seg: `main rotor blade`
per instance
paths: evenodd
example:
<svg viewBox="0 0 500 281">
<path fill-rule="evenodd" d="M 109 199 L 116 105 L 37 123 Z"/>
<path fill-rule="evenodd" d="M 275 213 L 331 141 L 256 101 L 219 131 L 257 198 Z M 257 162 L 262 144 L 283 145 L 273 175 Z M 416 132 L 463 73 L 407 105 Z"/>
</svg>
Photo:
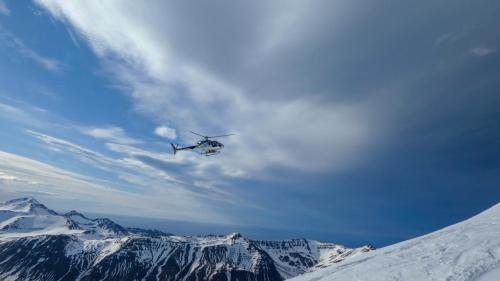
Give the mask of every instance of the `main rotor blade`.
<svg viewBox="0 0 500 281">
<path fill-rule="evenodd" d="M 224 135 L 211 136 L 208 138 L 214 138 L 223 137 L 235 135 L 236 134 L 226 134 Z"/>
<path fill-rule="evenodd" d="M 189 131 L 192 133 L 199 136 L 207 138 L 207 136 L 203 135 L 200 134 L 192 131 Z"/>
</svg>

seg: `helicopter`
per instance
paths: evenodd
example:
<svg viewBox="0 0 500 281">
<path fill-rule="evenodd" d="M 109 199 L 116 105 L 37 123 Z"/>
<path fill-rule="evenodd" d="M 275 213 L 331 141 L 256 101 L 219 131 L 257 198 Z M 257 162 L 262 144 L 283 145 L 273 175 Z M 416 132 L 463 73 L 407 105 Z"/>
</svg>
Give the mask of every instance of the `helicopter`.
<svg viewBox="0 0 500 281">
<path fill-rule="evenodd" d="M 215 155 L 220 153 L 224 146 L 223 144 L 217 141 L 210 139 L 224 137 L 233 135 L 235 134 L 230 134 L 211 136 L 207 136 L 191 131 L 189 132 L 204 138 L 203 140 L 197 141 L 195 145 L 183 147 L 180 147 L 171 143 L 172 148 L 175 156 L 175 154 L 179 151 L 185 150 L 189 150 L 197 152 L 202 155 L 209 156 Z"/>
</svg>

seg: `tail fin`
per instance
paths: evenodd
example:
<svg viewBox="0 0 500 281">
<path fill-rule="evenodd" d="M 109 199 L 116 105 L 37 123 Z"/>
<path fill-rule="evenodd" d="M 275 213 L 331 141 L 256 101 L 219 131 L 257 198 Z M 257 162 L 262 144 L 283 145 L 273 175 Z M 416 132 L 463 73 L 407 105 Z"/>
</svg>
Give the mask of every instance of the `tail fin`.
<svg viewBox="0 0 500 281">
<path fill-rule="evenodd" d="M 175 155 L 178 149 L 177 148 L 172 142 L 171 144 L 174 154 Z"/>
</svg>

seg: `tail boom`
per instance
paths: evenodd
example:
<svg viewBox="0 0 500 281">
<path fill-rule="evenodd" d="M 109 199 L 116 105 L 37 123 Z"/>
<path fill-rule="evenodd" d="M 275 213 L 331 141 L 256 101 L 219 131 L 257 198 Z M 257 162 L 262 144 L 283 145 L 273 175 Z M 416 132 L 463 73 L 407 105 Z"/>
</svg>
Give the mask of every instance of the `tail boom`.
<svg viewBox="0 0 500 281">
<path fill-rule="evenodd" d="M 177 145 L 173 145 L 175 144 L 171 143 L 172 148 L 174 152 L 174 156 L 177 152 L 177 151 L 184 150 L 192 150 L 196 148 L 198 146 L 190 146 L 184 147 L 180 147 Z"/>
</svg>

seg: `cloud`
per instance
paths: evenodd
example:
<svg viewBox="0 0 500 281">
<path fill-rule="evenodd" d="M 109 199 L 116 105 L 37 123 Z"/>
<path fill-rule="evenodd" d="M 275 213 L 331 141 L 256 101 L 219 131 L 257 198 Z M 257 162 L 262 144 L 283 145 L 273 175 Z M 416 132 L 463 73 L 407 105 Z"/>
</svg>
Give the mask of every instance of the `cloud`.
<svg viewBox="0 0 500 281">
<path fill-rule="evenodd" d="M 154 133 L 159 136 L 170 139 L 176 139 L 177 135 L 175 129 L 165 126 L 160 126 L 155 129 Z"/>
<path fill-rule="evenodd" d="M 109 149 L 113 151 L 130 155 L 139 155 L 146 156 L 163 161 L 168 162 L 175 162 L 174 158 L 170 155 L 163 154 L 149 151 L 135 147 L 126 145 L 111 143 L 107 143 L 106 145 Z"/>
<path fill-rule="evenodd" d="M 31 127 L 41 127 L 58 126 L 53 122 L 51 122 L 50 117 L 50 113 L 41 108 L 17 101 L 18 100 L 9 99 L 10 103 L 4 103 L 0 100 L 0 118 L 6 119 L 13 123 L 20 124 Z"/>
<path fill-rule="evenodd" d="M 313 5 L 298 1 L 240 1 L 200 3 L 151 0 L 146 5 L 139 1 L 65 1 L 37 0 L 46 15 L 52 16 L 58 30 L 71 30 L 81 46 L 87 45 L 94 52 L 105 75 L 125 95 L 135 111 L 143 115 L 150 124 L 165 125 L 176 129 L 177 141 L 188 146 L 198 139 L 187 132 L 192 130 L 209 135 L 232 133 L 237 135 L 219 139 L 225 146 L 223 153 L 214 157 L 203 157 L 185 151 L 173 156 L 168 143 L 145 137 L 142 144 L 128 144 L 102 139 L 91 143 L 100 149 L 92 149 L 76 136 L 57 130 L 40 130 L 53 138 L 39 136 L 41 148 L 57 150 L 37 154 L 53 161 L 66 160 L 65 164 L 74 164 L 83 171 L 107 176 L 98 184 L 163 199 L 167 210 L 194 201 L 203 213 L 205 207 L 216 213 L 235 214 L 248 220 L 264 220 L 281 217 L 296 225 L 306 223 L 310 213 L 320 221 L 342 221 L 335 209 L 354 210 L 358 218 L 359 205 L 382 214 L 390 212 L 383 207 L 414 203 L 411 199 L 437 194 L 446 196 L 446 187 L 462 181 L 445 181 L 448 174 L 462 175 L 465 169 L 477 170 L 495 165 L 491 154 L 498 136 L 499 81 L 492 70 L 493 60 L 474 60 L 473 47 L 497 48 L 500 22 L 493 10 L 461 0 L 454 1 L 452 10 L 448 2 L 417 2 L 413 5 L 385 0 L 374 2 L 346 1 L 315 1 Z M 242 206 L 245 200 L 270 208 L 260 214 Z M 386 201 L 374 200 L 382 194 L 390 194 Z M 68 141 L 54 140 L 55 136 L 63 136 Z"/>
<path fill-rule="evenodd" d="M 3 183 L 10 182 L 17 182 L 31 184 L 38 184 L 37 182 L 33 181 L 31 181 L 19 178 L 19 177 L 7 174 L 1 171 L 0 172 L 0 182 L 5 182 Z"/>
<path fill-rule="evenodd" d="M 142 142 L 142 141 L 127 136 L 125 132 L 122 128 L 118 127 L 111 126 L 107 127 L 98 128 L 100 127 L 86 128 L 82 130 L 82 134 L 83 133 L 98 139 L 102 139 L 117 143 L 124 144 L 138 144 Z"/>
<path fill-rule="evenodd" d="M 8 104 L 0 103 L 0 112 L 6 115 L 7 116 L 11 116 L 13 115 L 17 117 L 24 116 L 25 116 L 25 112 L 13 106 Z"/>
<path fill-rule="evenodd" d="M 70 154 L 80 160 L 97 168 L 119 176 L 119 178 L 126 179 L 131 178 L 123 175 L 130 174 L 143 177 L 143 182 L 149 182 L 155 179 L 168 180 L 172 182 L 178 182 L 175 178 L 169 175 L 164 171 L 155 169 L 146 165 L 139 161 L 132 159 L 114 159 L 103 154 L 62 139 L 54 137 L 34 131 L 27 130 L 27 132 L 49 145 L 49 149 L 59 152 L 65 152 Z M 128 146 L 110 143 L 108 147 L 123 147 L 130 148 Z M 156 155 L 152 153 L 148 153 L 147 156 Z M 132 184 L 138 184 L 135 180 Z M 143 150 L 137 149 L 135 149 L 140 152 Z M 129 155 L 134 155 L 133 153 L 129 153 Z"/>
<path fill-rule="evenodd" d="M 200 177 L 192 178 L 190 169 L 184 169 L 178 165 L 182 163 L 193 165 L 195 162 L 193 156 L 185 155 L 179 158 L 173 158 L 171 154 L 159 153 L 146 150 L 128 145 L 113 143 L 107 143 L 106 146 L 109 150 L 125 155 L 127 157 L 116 159 L 65 140 L 40 133 L 32 131 L 27 132 L 48 145 L 48 149 L 58 153 L 63 153 L 73 157 L 93 167 L 104 171 L 115 176 L 117 180 L 107 180 L 103 183 L 111 184 L 120 188 L 131 189 L 147 193 L 162 192 L 167 192 L 164 186 L 168 186 L 168 191 L 171 196 L 187 197 L 193 200 L 200 200 L 206 203 L 209 208 L 212 204 L 218 205 L 222 202 L 229 204 L 248 204 L 241 200 L 220 190 L 216 193 L 206 193 L 194 188 L 193 182 Z M 213 190 L 218 189 L 214 185 Z"/>
<path fill-rule="evenodd" d="M 470 50 L 470 51 L 473 55 L 480 56 L 478 57 L 486 56 L 495 52 L 496 50 L 491 48 L 483 47 L 476 47 Z"/>
<path fill-rule="evenodd" d="M 414 141 L 425 126 L 437 130 L 430 120 L 446 123 L 461 115 L 461 108 L 471 102 L 463 91 L 461 100 L 451 93 L 467 90 L 460 82 L 477 77 L 468 73 L 469 61 L 461 59 L 464 50 L 478 34 L 492 34 L 495 29 L 473 17 L 451 17 L 443 24 L 437 19 L 423 21 L 416 9 L 402 5 L 391 7 L 390 1 L 360 5 L 355 1 L 320 1 L 313 5 L 305 5 L 298 0 L 279 4 L 267 1 L 235 2 L 223 6 L 212 4 L 201 7 L 187 2 L 177 3 L 153 1 L 145 5 L 135 1 L 111 2 L 94 1 L 76 2 L 71 1 L 37 0 L 38 4 L 63 24 L 69 25 L 92 49 L 110 76 L 120 82 L 124 93 L 132 98 L 134 109 L 156 124 L 168 124 L 175 128 L 179 142 L 191 143 L 197 139 L 187 132 L 192 129 L 207 134 L 237 133 L 220 141 L 225 144 L 224 152 L 217 156 L 217 160 L 201 160 L 186 152 L 176 155 L 179 166 L 186 165 L 198 181 L 222 180 L 227 183 L 237 178 L 258 180 L 272 178 L 274 170 L 313 174 L 334 174 L 352 171 L 374 159 L 377 149 L 394 145 L 395 140 L 405 143 Z M 443 4 L 422 4 L 419 11 L 436 15 L 450 8 Z M 450 24 L 463 26 L 467 24 L 479 27 L 449 33 Z M 442 97 L 445 109 L 437 109 L 436 96 Z M 435 54 L 449 47 L 444 56 Z M 420 30 L 417 35 L 406 30 Z M 157 161 L 143 161 L 151 165 Z M 404 38 L 396 43 L 393 38 Z"/>
<path fill-rule="evenodd" d="M 20 55 L 24 57 L 32 60 L 40 65 L 46 69 L 50 71 L 57 72 L 62 72 L 61 62 L 56 59 L 48 57 L 41 55 L 37 52 L 26 45 L 23 40 L 22 40 L 6 30 L 0 25 L 0 42 L 17 51 Z"/>
<path fill-rule="evenodd" d="M 169 191 L 152 191 L 147 194 L 122 191 L 108 184 L 104 184 L 96 179 L 68 171 L 31 159 L 2 151 L 0 151 L 0 169 L 2 173 L 2 192 L 7 192 L 19 194 L 35 194 L 43 196 L 42 192 L 51 195 L 46 199 L 57 203 L 60 209 L 78 209 L 89 212 L 110 213 L 122 215 L 126 214 L 135 216 L 140 215 L 162 218 L 178 219 L 194 221 L 211 221 L 228 222 L 227 218 L 185 194 Z M 203 208 L 204 213 L 196 212 L 198 208 Z M 194 206 L 189 211 L 184 206 Z M 166 196 L 175 200 L 165 200 Z M 34 181 L 38 184 L 29 184 Z"/>
<path fill-rule="evenodd" d="M 3 1 L 5 0 L 0 0 L 0 14 L 6 15 L 6 16 L 10 15 L 10 11 L 5 2 Z"/>
<path fill-rule="evenodd" d="M 456 32 L 449 32 L 443 34 L 436 39 L 434 43 L 434 46 L 439 46 L 448 43 L 454 43 L 460 38 L 460 34 Z"/>
<path fill-rule="evenodd" d="M 233 130 L 238 131 L 238 136 L 225 139 L 227 151 L 216 168 L 214 164 L 195 165 L 198 170 L 215 169 L 227 176 L 247 176 L 266 173 L 269 167 L 284 167 L 308 171 L 322 171 L 341 170 L 355 162 L 377 135 L 372 133 L 371 124 L 373 118 L 366 113 L 364 106 L 335 104 L 311 93 L 307 99 L 294 95 L 287 98 L 284 87 L 278 91 L 262 83 L 265 93 L 256 94 L 249 85 L 260 84 L 251 77 L 261 77 L 260 72 L 273 67 L 268 64 L 280 49 L 287 49 L 288 43 L 295 42 L 294 36 L 306 36 L 309 28 L 330 23 L 316 23 L 301 28 L 319 9 L 305 9 L 299 1 L 284 5 L 283 11 L 273 5 L 266 4 L 235 6 L 235 11 L 238 15 L 238 29 L 223 32 L 217 29 L 228 25 L 224 19 L 211 21 L 219 17 L 199 15 L 201 21 L 207 20 L 206 30 L 200 31 L 182 17 L 173 12 L 176 8 L 179 14 L 189 14 L 197 11 L 192 6 L 180 4 L 170 8 L 164 6 L 160 0 L 149 5 L 141 5 L 136 2 L 113 3 L 93 1 L 83 3 L 45 0 L 38 0 L 38 4 L 45 8 L 56 18 L 70 24 L 89 44 L 106 67 L 125 87 L 127 94 L 133 97 L 136 110 L 152 118 L 155 122 L 196 129 L 208 134 L 218 134 Z M 217 36 L 229 33 L 241 38 L 242 42 L 233 40 L 223 41 L 229 46 L 217 47 L 221 43 L 204 37 L 208 42 L 201 44 L 192 37 L 176 36 L 180 34 L 208 34 L 213 30 Z M 241 80 L 221 69 L 215 69 L 220 62 L 212 63 L 212 57 L 219 57 L 233 65 L 227 66 L 240 76 L 246 68 L 253 70 Z M 239 58 L 253 57 L 260 65 L 251 66 Z M 176 133 L 182 139 L 192 139 L 187 129 Z M 262 24 L 256 24 L 252 15 L 262 14 Z M 216 52 L 205 56 L 200 49 Z M 187 30 L 174 30 L 169 26 L 179 26 Z M 168 15 L 158 15 L 158 10 L 167 11 Z M 269 24 L 271 30 L 265 33 L 263 28 Z M 218 13 L 214 7 L 206 6 L 213 13 Z M 288 11 L 294 11 L 294 17 L 287 17 Z M 166 137 L 174 137 L 161 129 Z M 261 99 L 264 94 L 269 94 L 269 98 Z M 274 73 L 284 73 L 279 69 Z M 275 19 L 276 13 L 282 16 Z M 256 40 L 247 42 L 247 38 Z M 290 81 L 298 80 L 291 77 Z"/>
<path fill-rule="evenodd" d="M 102 154 L 83 147 L 68 141 L 30 130 L 27 130 L 28 133 L 34 136 L 45 143 L 49 145 L 49 147 L 57 151 L 68 151 L 72 152 L 74 156 L 80 157 L 85 160 L 104 165 L 113 165 L 114 160 Z"/>
</svg>

